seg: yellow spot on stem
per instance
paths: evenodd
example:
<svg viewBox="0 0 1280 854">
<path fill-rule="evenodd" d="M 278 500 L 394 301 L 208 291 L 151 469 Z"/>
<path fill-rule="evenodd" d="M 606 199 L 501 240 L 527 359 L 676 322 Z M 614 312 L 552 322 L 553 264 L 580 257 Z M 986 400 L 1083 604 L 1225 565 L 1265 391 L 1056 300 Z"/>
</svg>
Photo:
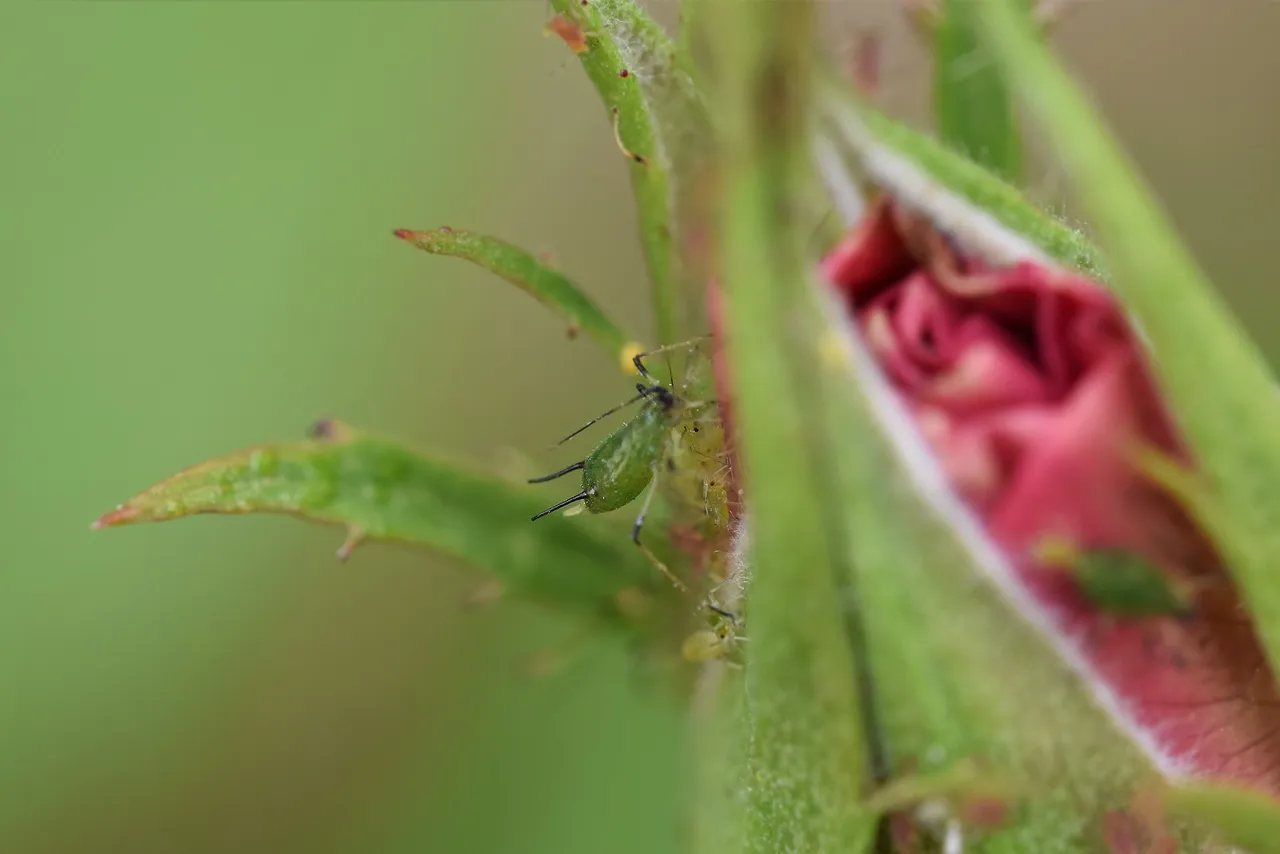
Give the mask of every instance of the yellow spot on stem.
<svg viewBox="0 0 1280 854">
<path fill-rule="evenodd" d="M 639 355 L 646 352 L 645 348 L 637 342 L 630 342 L 624 346 L 620 352 L 620 363 L 624 373 L 634 375 L 638 373 L 635 366 L 634 361 L 635 356 Z"/>
</svg>

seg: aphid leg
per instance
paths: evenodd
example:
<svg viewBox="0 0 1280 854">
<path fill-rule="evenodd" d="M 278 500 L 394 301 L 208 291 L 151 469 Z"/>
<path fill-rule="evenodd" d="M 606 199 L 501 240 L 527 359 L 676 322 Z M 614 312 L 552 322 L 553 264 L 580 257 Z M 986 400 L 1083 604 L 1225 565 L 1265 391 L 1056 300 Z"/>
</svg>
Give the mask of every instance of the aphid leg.
<svg viewBox="0 0 1280 854">
<path fill-rule="evenodd" d="M 687 592 L 687 588 L 649 548 L 641 542 L 640 535 L 643 524 L 658 484 L 658 467 L 655 466 L 651 485 L 642 505 L 640 512 L 634 524 L 631 537 L 633 541 L 642 552 L 678 589 Z"/>
<path fill-rule="evenodd" d="M 656 385 L 661 384 L 645 367 L 642 360 L 647 357 L 688 348 L 709 338 L 709 336 L 700 336 L 686 341 L 667 345 L 652 350 L 637 354 L 632 358 L 632 362 L 638 373 Z"/>
<path fill-rule="evenodd" d="M 708 601 L 707 605 L 708 609 L 717 614 L 728 619 L 732 623 L 736 626 L 737 620 L 734 614 L 718 606 L 712 602 Z"/>
</svg>

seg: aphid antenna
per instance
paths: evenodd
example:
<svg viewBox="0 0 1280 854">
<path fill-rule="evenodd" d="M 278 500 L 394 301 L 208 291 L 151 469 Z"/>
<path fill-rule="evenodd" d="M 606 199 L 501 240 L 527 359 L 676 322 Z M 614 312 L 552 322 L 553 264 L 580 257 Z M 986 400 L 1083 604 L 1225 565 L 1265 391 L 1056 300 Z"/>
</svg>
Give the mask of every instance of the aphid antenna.
<svg viewBox="0 0 1280 854">
<path fill-rule="evenodd" d="M 669 353 L 677 350 L 689 348 L 710 338 L 709 334 L 681 342 L 667 345 L 648 351 L 634 355 L 632 361 L 638 373 L 656 385 L 661 383 L 645 367 L 643 363 L 644 358 L 655 355 Z"/>
<path fill-rule="evenodd" d="M 589 496 L 589 492 L 585 490 L 540 512 L 531 518 L 531 521 L 535 521 L 578 501 L 585 501 Z"/>
<path fill-rule="evenodd" d="M 737 622 L 736 616 L 732 613 L 708 601 L 707 606 L 708 609 L 721 616 L 730 620 L 735 626 Z"/>
<path fill-rule="evenodd" d="M 641 384 L 637 384 L 638 391 L 637 395 L 597 416 L 552 446 L 557 447 L 562 445 L 605 418 L 647 397 L 649 389 Z"/>
</svg>

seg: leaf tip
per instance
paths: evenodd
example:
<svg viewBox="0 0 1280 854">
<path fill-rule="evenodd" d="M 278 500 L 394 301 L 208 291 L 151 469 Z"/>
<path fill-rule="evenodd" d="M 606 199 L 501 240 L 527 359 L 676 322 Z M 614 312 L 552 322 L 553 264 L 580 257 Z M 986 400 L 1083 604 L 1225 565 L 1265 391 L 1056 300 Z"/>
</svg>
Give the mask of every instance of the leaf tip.
<svg viewBox="0 0 1280 854">
<path fill-rule="evenodd" d="M 126 505 L 122 505 L 103 515 L 90 524 L 90 529 L 94 531 L 126 524 L 137 520 L 139 514 L 136 508 Z"/>
<path fill-rule="evenodd" d="M 429 252 L 434 252 L 438 250 L 439 240 L 448 239 L 443 236 L 452 234 L 454 230 L 448 226 L 442 226 L 435 229 L 416 230 L 404 228 L 396 229 L 392 232 L 394 236 L 409 243 L 414 246 Z"/>
</svg>

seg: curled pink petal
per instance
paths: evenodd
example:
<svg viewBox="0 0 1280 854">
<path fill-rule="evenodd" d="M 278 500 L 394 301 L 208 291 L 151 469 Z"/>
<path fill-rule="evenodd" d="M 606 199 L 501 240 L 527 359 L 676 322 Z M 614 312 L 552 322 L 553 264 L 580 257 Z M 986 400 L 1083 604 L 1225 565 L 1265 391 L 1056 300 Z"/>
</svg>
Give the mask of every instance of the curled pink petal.
<svg viewBox="0 0 1280 854">
<path fill-rule="evenodd" d="M 997 269 L 959 253 L 919 218 L 881 198 L 846 240 L 828 255 L 822 267 L 891 383 L 904 399 L 957 494 L 973 508 L 1055 630 L 1084 641 L 1087 663 L 1169 760 L 1200 775 L 1246 784 L 1280 795 L 1280 692 L 1218 557 L 1177 503 L 1134 469 L 1129 452 L 1139 442 L 1189 464 L 1133 331 L 1113 297 L 1097 283 L 1062 270 L 1027 262 Z M 1144 558 L 1174 581 L 1196 584 L 1194 619 L 1116 620 L 1085 597 L 1071 574 L 1035 562 L 1036 544 L 1048 536 L 1065 537 L 1082 548 L 1120 549 Z"/>
</svg>

